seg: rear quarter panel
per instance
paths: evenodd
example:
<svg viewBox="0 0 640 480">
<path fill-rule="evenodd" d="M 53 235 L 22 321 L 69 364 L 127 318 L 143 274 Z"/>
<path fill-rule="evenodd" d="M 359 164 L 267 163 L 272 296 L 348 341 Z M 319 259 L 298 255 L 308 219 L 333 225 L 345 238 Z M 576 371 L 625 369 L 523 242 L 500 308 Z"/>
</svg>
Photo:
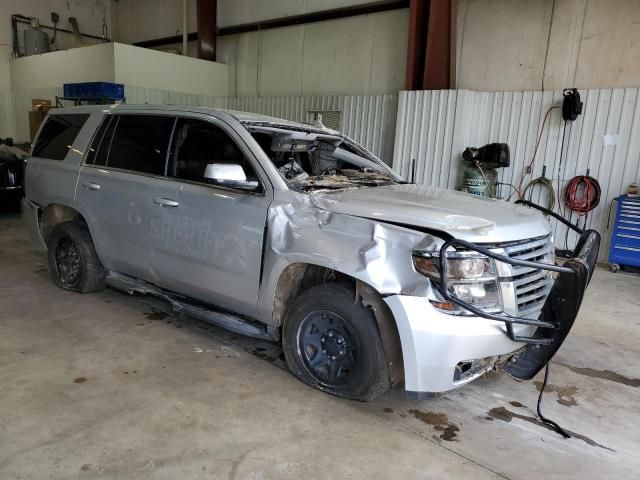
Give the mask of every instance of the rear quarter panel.
<svg viewBox="0 0 640 480">
<path fill-rule="evenodd" d="M 52 204 L 59 204 L 73 207 L 77 181 L 81 162 L 95 130 L 104 116 L 104 112 L 97 112 L 91 114 L 85 123 L 71 146 L 65 159 L 61 161 L 35 157 L 30 157 L 27 163 L 25 183 L 27 198 L 42 207 Z M 36 136 L 36 141 L 42 129 L 42 125 Z"/>
</svg>

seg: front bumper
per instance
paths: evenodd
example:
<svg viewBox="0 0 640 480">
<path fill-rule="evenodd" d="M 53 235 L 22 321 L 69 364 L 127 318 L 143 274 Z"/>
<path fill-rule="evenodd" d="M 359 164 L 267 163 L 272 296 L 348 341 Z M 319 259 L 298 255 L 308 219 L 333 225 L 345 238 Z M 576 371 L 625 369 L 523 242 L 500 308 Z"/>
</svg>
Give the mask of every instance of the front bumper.
<svg viewBox="0 0 640 480">
<path fill-rule="evenodd" d="M 510 354 L 522 348 L 524 344 L 510 340 L 503 322 L 485 319 L 474 316 L 456 316 L 443 313 L 435 309 L 425 297 L 395 295 L 384 298 L 395 319 L 401 343 L 404 367 L 405 389 L 409 397 L 419 398 L 426 393 L 447 391 L 461 386 L 473 380 L 492 367 L 499 356 Z M 495 357 L 487 368 L 461 380 L 455 380 L 456 367 L 460 362 L 489 357 Z M 536 327 L 520 325 L 514 327 L 519 334 L 531 335 Z"/>
<path fill-rule="evenodd" d="M 456 388 L 473 380 L 502 361 L 506 355 L 511 357 L 504 367 L 505 372 L 519 379 L 530 379 L 544 367 L 558 350 L 569 332 L 576 318 L 586 289 L 596 264 L 601 236 L 594 230 L 578 231 L 581 235 L 574 252 L 574 256 L 561 267 L 553 265 L 517 260 L 496 254 L 476 245 L 455 239 L 445 243 L 440 252 L 442 277 L 440 290 L 446 298 L 471 312 L 476 316 L 454 316 L 435 311 L 426 298 L 396 295 L 384 298 L 395 318 L 402 346 L 405 375 L 405 388 L 409 397 L 420 398 L 434 392 L 442 392 Z M 477 251 L 502 262 L 530 266 L 559 273 L 537 320 L 502 314 L 489 314 L 459 300 L 448 292 L 444 264 L 447 248 L 457 245 Z M 462 362 L 483 359 L 483 368 L 461 378 L 456 372 L 456 366 Z"/>
<path fill-rule="evenodd" d="M 600 236 L 595 230 L 589 230 L 582 233 L 574 252 L 574 257 L 565 262 L 564 266 L 570 269 L 571 273 L 560 273 L 546 301 L 539 319 L 553 324 L 554 328 L 550 329 L 540 328 L 535 332 L 534 340 L 549 340 L 546 342 L 530 342 L 525 349 L 508 363 L 504 369 L 507 373 L 517 378 L 527 380 L 532 378 L 550 361 L 562 344 L 571 329 L 579 311 L 585 291 L 591 279 L 597 260 L 600 242 Z"/>
</svg>

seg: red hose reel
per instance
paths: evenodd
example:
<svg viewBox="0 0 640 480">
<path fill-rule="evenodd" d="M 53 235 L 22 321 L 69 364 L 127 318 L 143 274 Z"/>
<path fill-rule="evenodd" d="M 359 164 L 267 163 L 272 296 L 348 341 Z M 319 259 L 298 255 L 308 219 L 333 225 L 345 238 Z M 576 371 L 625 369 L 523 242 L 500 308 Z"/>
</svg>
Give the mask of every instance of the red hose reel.
<svg viewBox="0 0 640 480">
<path fill-rule="evenodd" d="M 571 210 L 581 215 L 585 215 L 596 208 L 600 202 L 601 194 L 601 188 L 598 181 L 594 178 L 588 175 L 583 175 L 572 178 L 565 187 L 564 196 L 565 205 Z"/>
</svg>

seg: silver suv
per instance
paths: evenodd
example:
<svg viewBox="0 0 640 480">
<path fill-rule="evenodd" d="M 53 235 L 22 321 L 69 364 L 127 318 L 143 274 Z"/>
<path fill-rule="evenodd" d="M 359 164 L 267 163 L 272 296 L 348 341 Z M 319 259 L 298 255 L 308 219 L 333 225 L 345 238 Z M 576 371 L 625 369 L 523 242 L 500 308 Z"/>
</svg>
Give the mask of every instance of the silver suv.
<svg viewBox="0 0 640 480">
<path fill-rule="evenodd" d="M 571 328 L 595 263 L 600 239 L 595 231 L 578 231 L 581 236 L 572 258 L 559 267 L 554 261 L 552 230 L 544 214 L 556 215 L 533 204 L 518 205 L 405 182 L 370 152 L 337 131 L 253 114 L 193 107 L 120 105 L 75 107 L 51 111 L 37 135 L 27 167 L 23 214 L 34 240 L 47 251 L 52 280 L 63 289 L 91 293 L 108 285 L 125 291 L 156 295 L 170 302 L 175 310 L 248 335 L 281 341 L 290 371 L 307 384 L 336 395 L 357 400 L 371 400 L 391 386 L 404 385 L 408 397 L 421 398 L 466 384 L 489 370 L 500 368 L 517 378 L 531 378 L 550 361 Z"/>
</svg>

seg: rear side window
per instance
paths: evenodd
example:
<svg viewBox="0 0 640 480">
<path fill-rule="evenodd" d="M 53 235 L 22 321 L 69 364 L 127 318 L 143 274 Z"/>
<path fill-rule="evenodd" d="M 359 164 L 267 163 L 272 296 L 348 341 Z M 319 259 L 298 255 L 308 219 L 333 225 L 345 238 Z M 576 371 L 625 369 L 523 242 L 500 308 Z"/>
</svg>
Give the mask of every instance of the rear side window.
<svg viewBox="0 0 640 480">
<path fill-rule="evenodd" d="M 63 160 L 72 146 L 80 130 L 88 118 L 89 114 L 58 114 L 49 116 L 44 124 L 33 148 L 33 157 L 44 158 L 55 160 Z"/>
<path fill-rule="evenodd" d="M 108 151 L 106 166 L 155 175 L 164 175 L 167 156 L 167 151 L 175 119 L 176 118 L 168 116 L 138 115 L 119 115 Z M 95 163 L 102 159 L 104 147 L 107 142 L 111 125 L 105 134 Z M 115 124 L 114 119 L 110 123 Z"/>
</svg>

